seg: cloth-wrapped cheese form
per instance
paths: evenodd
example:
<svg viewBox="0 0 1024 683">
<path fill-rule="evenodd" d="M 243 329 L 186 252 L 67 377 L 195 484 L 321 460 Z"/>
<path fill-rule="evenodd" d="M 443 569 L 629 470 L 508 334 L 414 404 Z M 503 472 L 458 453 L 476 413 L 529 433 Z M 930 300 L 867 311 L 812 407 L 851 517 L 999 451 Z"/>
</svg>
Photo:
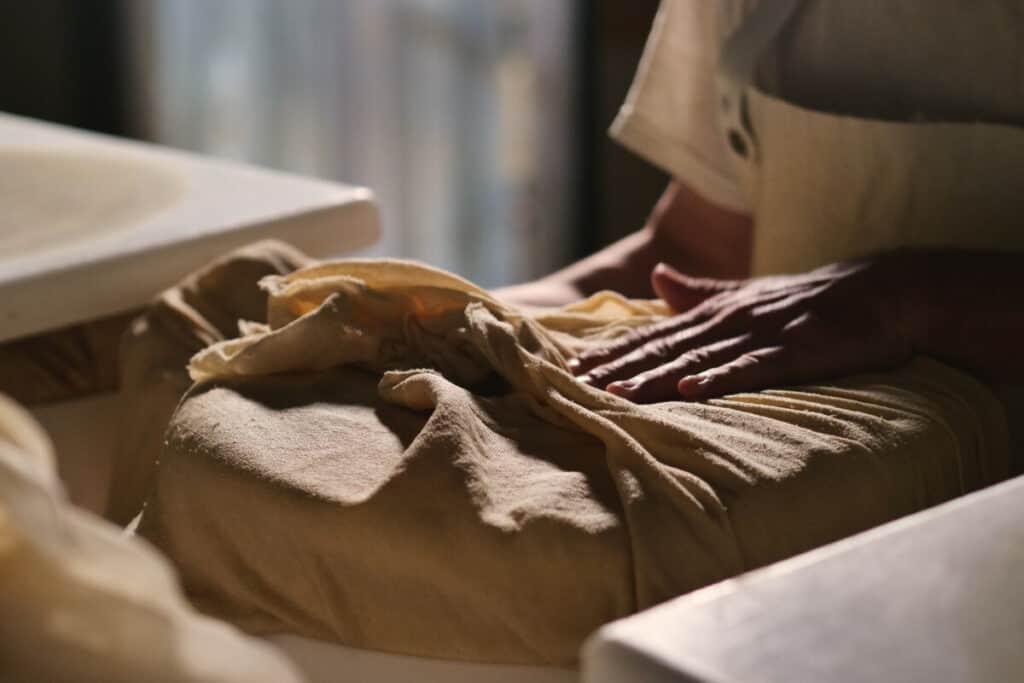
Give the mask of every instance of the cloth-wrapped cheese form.
<svg viewBox="0 0 1024 683">
<path fill-rule="evenodd" d="M 192 358 L 190 370 L 197 383 L 183 399 L 172 421 L 140 530 L 176 562 L 191 598 L 202 610 L 257 633 L 288 632 L 391 652 L 473 661 L 573 665 L 581 640 L 603 623 L 674 596 L 918 510 L 1007 476 L 1006 424 L 1002 408 L 988 390 L 967 375 L 923 358 L 893 372 L 857 376 L 829 385 L 778 389 L 695 404 L 675 402 L 639 406 L 575 381 L 564 365 L 573 355 L 668 314 L 658 302 L 635 302 L 605 292 L 563 309 L 530 314 L 504 304 L 462 279 L 424 266 L 394 261 L 346 261 L 315 266 L 262 280 L 269 295 L 266 324 L 243 324 L 244 336 L 212 345 Z"/>
</svg>

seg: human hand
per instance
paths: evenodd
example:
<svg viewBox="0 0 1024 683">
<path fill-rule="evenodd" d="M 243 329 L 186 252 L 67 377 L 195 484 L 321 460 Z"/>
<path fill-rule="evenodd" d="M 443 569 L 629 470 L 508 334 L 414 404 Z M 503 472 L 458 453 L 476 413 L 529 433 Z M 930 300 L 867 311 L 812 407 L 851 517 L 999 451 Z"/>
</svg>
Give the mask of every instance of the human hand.
<svg viewBox="0 0 1024 683">
<path fill-rule="evenodd" d="M 831 265 L 803 274 L 730 281 L 690 278 L 661 263 L 652 272 L 653 289 L 679 314 L 634 333 L 609 346 L 587 352 L 569 364 L 582 381 L 638 403 L 677 399 L 697 400 L 780 385 L 813 381 L 860 371 L 893 366 L 907 359 L 912 351 L 913 327 L 906 295 L 911 274 L 897 258 L 881 258 Z"/>
</svg>

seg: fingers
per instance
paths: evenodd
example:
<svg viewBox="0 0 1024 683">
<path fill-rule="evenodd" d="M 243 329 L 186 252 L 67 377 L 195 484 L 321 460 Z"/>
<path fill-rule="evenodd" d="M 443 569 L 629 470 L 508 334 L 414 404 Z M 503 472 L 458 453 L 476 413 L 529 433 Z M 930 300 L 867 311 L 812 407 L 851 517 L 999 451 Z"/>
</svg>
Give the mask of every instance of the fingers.
<svg viewBox="0 0 1024 683">
<path fill-rule="evenodd" d="M 650 343 L 668 339 L 677 333 L 707 320 L 714 312 L 698 308 L 682 315 L 671 318 L 628 334 L 615 342 L 586 352 L 569 362 L 569 366 L 573 373 L 579 375 L 614 361 Z"/>
<path fill-rule="evenodd" d="M 741 331 L 757 333 L 772 326 L 789 315 L 786 300 L 798 301 L 798 295 L 793 295 L 793 287 L 745 291 L 741 282 L 711 281 L 714 288 L 720 286 L 724 289 L 686 312 L 629 334 L 612 344 L 588 351 L 569 362 L 570 370 L 577 375 L 584 375 L 583 380 L 594 384 L 623 378 L 630 372 L 639 372 L 652 366 L 653 362 L 669 360 L 672 352 L 679 354 L 691 349 L 738 335 Z"/>
<path fill-rule="evenodd" d="M 590 369 L 580 380 L 594 386 L 605 387 L 614 382 L 626 380 L 664 364 L 669 363 L 684 355 L 691 361 L 695 355 L 707 354 L 718 348 L 717 344 L 744 335 L 765 339 L 789 315 L 786 310 L 758 304 L 754 305 L 738 306 L 725 309 L 706 320 L 692 324 L 672 334 L 655 335 L 651 340 L 626 353 Z M 702 311 L 700 315 L 710 314 Z M 696 317 L 696 313 L 688 319 Z"/>
<path fill-rule="evenodd" d="M 730 281 L 691 277 L 683 274 L 664 263 L 660 263 L 652 270 L 651 283 L 655 293 L 673 309 L 678 312 L 687 311 L 711 297 L 720 293 L 737 289 L 741 283 L 734 281 Z"/>
<path fill-rule="evenodd" d="M 678 395 L 685 400 L 702 400 L 728 394 L 754 390 L 785 383 L 793 373 L 794 354 L 792 347 L 774 346 L 746 352 L 726 363 L 699 373 L 680 378 L 676 387 Z"/>
<path fill-rule="evenodd" d="M 870 338 L 828 337 L 812 338 L 798 326 L 791 329 L 796 333 L 783 335 L 792 339 L 779 345 L 764 347 L 744 352 L 733 360 L 679 380 L 676 389 L 683 400 L 703 400 L 729 394 L 760 390 L 769 387 L 797 384 L 826 379 L 871 368 L 886 367 L 902 359 L 901 352 L 877 344 Z M 812 325 L 805 324 L 803 330 L 813 329 Z M 793 337 L 804 338 L 801 342 L 792 341 Z"/>
<path fill-rule="evenodd" d="M 604 362 L 592 368 L 580 377 L 581 381 L 599 387 L 604 387 L 613 382 L 630 378 L 636 375 L 673 361 L 682 355 L 695 349 L 699 349 L 707 344 L 732 337 L 730 330 L 739 326 L 736 320 L 739 316 L 736 311 L 727 311 L 709 320 L 697 323 L 675 332 L 658 332 L 632 350 L 627 350 L 620 355 L 612 355 Z M 613 354 L 618 350 L 613 347 L 606 350 Z"/>
<path fill-rule="evenodd" d="M 658 264 L 652 272 L 652 285 L 657 293 L 675 310 L 685 313 L 627 335 L 613 344 L 587 352 L 569 362 L 569 367 L 575 374 L 579 375 L 617 359 L 645 345 L 706 321 L 722 310 L 722 305 L 700 305 L 705 303 L 714 304 L 709 299 L 721 294 L 739 289 L 743 281 L 718 280 L 690 277 L 682 274 L 665 264 Z"/>
<path fill-rule="evenodd" d="M 679 398 L 678 385 L 682 379 L 729 361 L 751 349 L 755 343 L 752 336 L 748 334 L 700 347 L 675 358 L 667 362 L 630 376 L 626 379 L 608 383 L 605 388 L 611 393 L 639 403 L 646 403 Z"/>
<path fill-rule="evenodd" d="M 859 288 L 843 287 L 834 273 L 816 271 L 802 276 L 779 276 L 738 282 L 692 279 L 662 264 L 652 274 L 652 284 L 668 304 L 685 312 L 632 334 L 617 343 L 583 354 L 573 368 L 583 381 L 639 403 L 676 398 L 700 400 L 721 395 L 818 380 L 896 363 L 908 356 L 911 349 L 897 335 L 887 334 L 873 308 L 862 305 Z"/>
</svg>

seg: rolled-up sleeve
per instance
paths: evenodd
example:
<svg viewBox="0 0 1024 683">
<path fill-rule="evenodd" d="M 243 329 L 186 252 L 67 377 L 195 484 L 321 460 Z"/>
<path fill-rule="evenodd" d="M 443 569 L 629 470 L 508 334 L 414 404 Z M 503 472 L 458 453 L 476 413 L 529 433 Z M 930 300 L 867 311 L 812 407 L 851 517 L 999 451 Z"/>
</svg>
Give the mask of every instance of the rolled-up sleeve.
<svg viewBox="0 0 1024 683">
<path fill-rule="evenodd" d="M 713 0 L 663 0 L 660 7 L 636 74 L 626 99 L 611 127 L 610 134 L 619 142 L 711 201 L 725 208 L 740 211 L 748 211 L 748 201 L 734 173 L 720 127 L 715 75 L 724 30 L 736 20 Z"/>
</svg>

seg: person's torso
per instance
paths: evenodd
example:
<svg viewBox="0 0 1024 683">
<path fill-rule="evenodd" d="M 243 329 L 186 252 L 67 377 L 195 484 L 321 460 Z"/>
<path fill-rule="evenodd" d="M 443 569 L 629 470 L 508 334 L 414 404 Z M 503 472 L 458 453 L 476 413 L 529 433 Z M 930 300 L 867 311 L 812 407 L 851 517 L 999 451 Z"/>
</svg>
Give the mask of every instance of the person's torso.
<svg viewBox="0 0 1024 683">
<path fill-rule="evenodd" d="M 725 43 L 723 66 L 749 63 L 725 80 L 740 105 L 728 110 L 729 92 L 723 93 L 724 132 L 747 188 L 755 219 L 754 274 L 795 271 L 897 247 L 941 246 L 980 249 L 1024 249 L 1024 182 L 1024 21 L 1024 2 L 1004 0 L 966 3 L 953 0 L 911 1 L 769 0 L 744 15 L 737 32 Z M 743 3 L 723 3 L 724 14 L 736 13 Z"/>
</svg>

